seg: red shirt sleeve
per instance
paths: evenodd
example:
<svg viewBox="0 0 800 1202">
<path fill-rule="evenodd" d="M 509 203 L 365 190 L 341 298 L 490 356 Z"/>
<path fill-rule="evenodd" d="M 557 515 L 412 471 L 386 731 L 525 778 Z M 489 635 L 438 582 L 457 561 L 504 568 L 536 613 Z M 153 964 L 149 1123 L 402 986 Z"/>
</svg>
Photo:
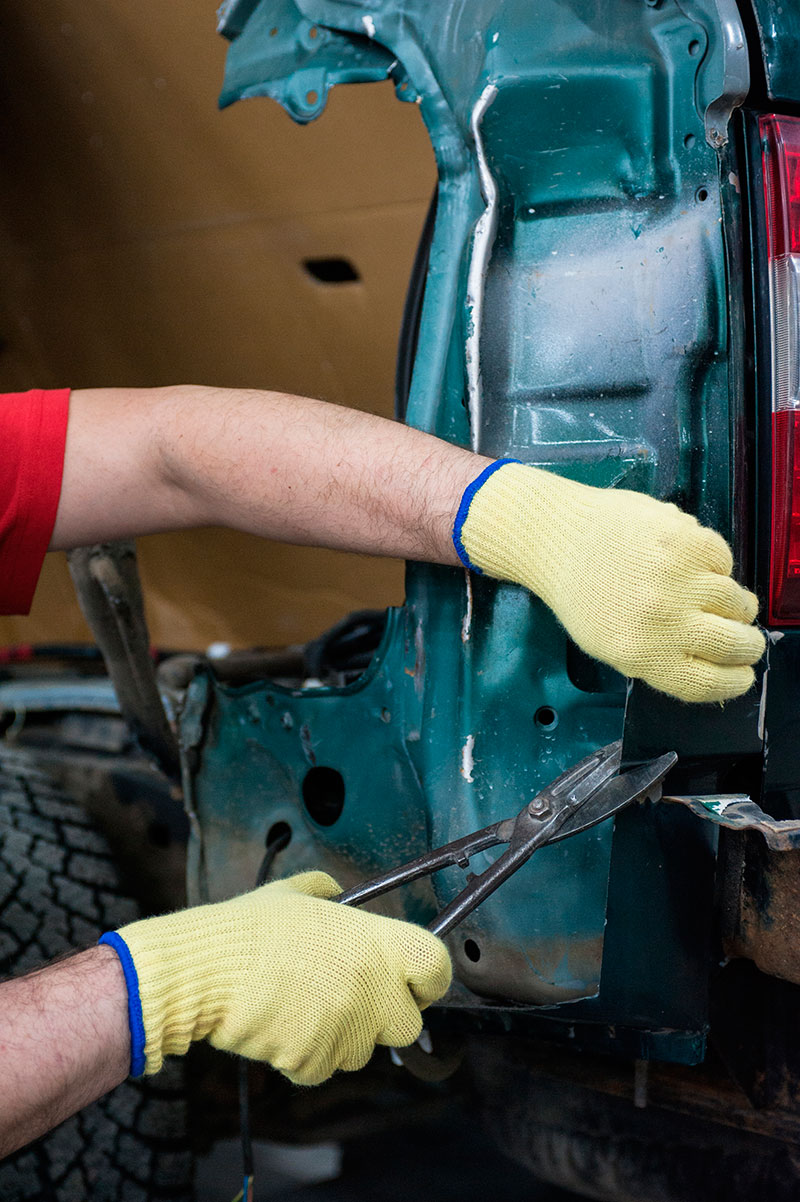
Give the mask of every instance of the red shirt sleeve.
<svg viewBox="0 0 800 1202">
<path fill-rule="evenodd" d="M 0 609 L 1 614 L 28 614 L 43 562 L 54 528 L 61 488 L 70 390 L 53 391 L 36 390 L 13 394 L 0 394 Z"/>
</svg>

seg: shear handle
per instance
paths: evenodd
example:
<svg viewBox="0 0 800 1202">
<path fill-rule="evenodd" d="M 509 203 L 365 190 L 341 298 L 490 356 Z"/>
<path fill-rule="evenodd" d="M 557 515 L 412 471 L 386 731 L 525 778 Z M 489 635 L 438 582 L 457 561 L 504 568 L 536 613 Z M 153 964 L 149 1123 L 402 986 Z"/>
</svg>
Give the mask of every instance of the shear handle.
<svg viewBox="0 0 800 1202">
<path fill-rule="evenodd" d="M 340 894 L 337 899 L 341 904 L 359 905 L 392 890 L 398 886 L 432 874 L 442 868 L 449 866 L 467 867 L 471 856 L 479 852 L 508 841 L 515 819 L 495 823 L 480 830 L 446 844 L 402 865 L 391 869 L 380 875 L 358 884 Z"/>
</svg>

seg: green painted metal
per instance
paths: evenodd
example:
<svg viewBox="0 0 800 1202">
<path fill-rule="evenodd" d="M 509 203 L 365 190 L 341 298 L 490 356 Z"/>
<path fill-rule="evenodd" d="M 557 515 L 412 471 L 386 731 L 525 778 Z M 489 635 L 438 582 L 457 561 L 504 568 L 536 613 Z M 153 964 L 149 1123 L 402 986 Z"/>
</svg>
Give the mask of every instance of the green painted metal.
<svg viewBox="0 0 800 1202">
<path fill-rule="evenodd" d="M 729 537 L 736 537 L 731 508 L 733 446 L 730 380 L 742 375 L 742 339 L 730 330 L 723 213 L 736 212 L 725 115 L 740 101 L 725 1 L 471 0 L 436 6 L 425 0 L 233 0 L 222 14 L 222 30 L 232 39 L 221 102 L 269 94 L 301 123 L 318 115 L 333 84 L 391 77 L 400 99 L 415 101 L 430 133 L 439 172 L 438 203 L 407 415 L 410 423 L 491 455 L 511 455 L 600 486 L 624 485 L 677 501 Z M 191 885 L 196 896 L 220 897 L 253 881 L 269 829 L 283 821 L 295 832 L 279 863 L 282 872 L 324 865 L 345 883 L 507 815 L 571 763 L 623 733 L 626 682 L 574 649 L 548 609 L 522 590 L 447 569 L 413 564 L 408 567 L 406 605 L 390 616 L 381 649 L 364 677 L 346 689 L 283 690 L 268 682 L 232 690 L 205 676 L 192 683 L 187 704 L 188 783 L 197 820 Z M 573 1034 L 603 1030 L 605 1043 L 686 1062 L 702 1058 L 711 924 L 692 915 L 710 913 L 715 841 L 693 816 L 637 813 L 541 852 L 450 940 L 460 987 L 450 1001 L 461 1010 L 514 1003 L 532 1023 L 568 1023 Z M 347 790 L 341 818 L 328 827 L 315 823 L 301 797 L 307 773 L 320 764 L 341 772 Z M 461 873 L 449 869 L 434 885 L 391 900 L 392 912 L 423 920 L 461 887 Z"/>
<path fill-rule="evenodd" d="M 800 10 L 797 5 L 780 0 L 750 0 L 756 19 L 767 86 L 767 94 L 778 105 L 789 103 L 793 112 L 798 100 L 798 62 L 800 55 Z"/>
<path fill-rule="evenodd" d="M 229 57 L 220 102 L 222 108 L 238 99 L 267 96 L 278 101 L 297 122 L 306 123 L 318 117 L 326 105 L 329 88 L 335 83 L 369 82 L 385 79 L 392 61 L 391 54 L 376 43 L 362 44 L 304 17 L 293 0 L 279 0 L 269 5 L 247 3 L 245 18 L 242 5 L 228 5 L 220 20 L 221 31 L 236 37 L 236 52 Z"/>
</svg>

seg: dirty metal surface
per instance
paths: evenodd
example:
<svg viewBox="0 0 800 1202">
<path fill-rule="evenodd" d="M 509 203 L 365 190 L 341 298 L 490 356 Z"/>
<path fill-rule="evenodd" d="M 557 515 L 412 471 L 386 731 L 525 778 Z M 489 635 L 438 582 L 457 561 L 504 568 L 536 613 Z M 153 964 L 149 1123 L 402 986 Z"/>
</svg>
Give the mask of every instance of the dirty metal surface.
<svg viewBox="0 0 800 1202">
<path fill-rule="evenodd" d="M 482 1071 L 485 1062 L 487 1080 L 493 1074 L 491 1063 L 506 1062 L 513 1059 L 533 1081 L 561 1082 L 568 1089 L 583 1089 L 614 1097 L 643 1109 L 683 1114 L 698 1124 L 713 1123 L 782 1141 L 800 1148 L 800 1114 L 795 1107 L 775 1106 L 769 1112 L 755 1107 L 740 1086 L 731 1079 L 717 1060 L 710 1059 L 708 1065 L 647 1064 L 643 1081 L 637 1082 L 637 1062 L 585 1053 L 577 1057 L 566 1057 L 556 1048 L 541 1040 L 516 1040 L 509 1052 L 503 1049 L 503 1039 L 494 1036 L 470 1043 L 470 1055 Z"/>
<path fill-rule="evenodd" d="M 797 1113 L 779 1106 L 767 1113 L 759 1112 L 719 1065 L 687 1069 L 674 1066 L 639 1065 L 585 1056 L 567 1058 L 535 1044 L 499 1038 L 472 1042 L 470 1056 L 488 1125 L 506 1152 L 531 1168 L 541 1178 L 588 1197 L 627 1202 L 709 1202 L 720 1199 L 742 1202 L 763 1198 L 794 1202 L 800 1187 Z"/>
<path fill-rule="evenodd" d="M 736 878 L 728 892 L 729 902 L 725 915 L 724 944 L 727 955 L 743 957 L 754 962 L 763 973 L 800 985 L 800 839 L 789 848 L 766 841 L 757 834 L 739 835 L 726 858 L 727 870 Z"/>
</svg>

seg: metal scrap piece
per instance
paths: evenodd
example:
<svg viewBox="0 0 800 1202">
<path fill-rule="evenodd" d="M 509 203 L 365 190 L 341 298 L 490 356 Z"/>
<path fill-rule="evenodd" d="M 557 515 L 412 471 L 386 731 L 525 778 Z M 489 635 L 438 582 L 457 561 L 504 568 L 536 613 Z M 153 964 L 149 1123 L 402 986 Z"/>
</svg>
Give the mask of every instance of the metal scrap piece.
<svg viewBox="0 0 800 1202">
<path fill-rule="evenodd" d="M 761 834 L 769 847 L 774 850 L 785 851 L 800 849 L 800 820 L 777 820 L 767 814 L 746 795 L 731 795 L 693 796 L 663 796 L 663 801 L 684 805 L 701 818 L 732 830 L 756 831 Z"/>
</svg>

